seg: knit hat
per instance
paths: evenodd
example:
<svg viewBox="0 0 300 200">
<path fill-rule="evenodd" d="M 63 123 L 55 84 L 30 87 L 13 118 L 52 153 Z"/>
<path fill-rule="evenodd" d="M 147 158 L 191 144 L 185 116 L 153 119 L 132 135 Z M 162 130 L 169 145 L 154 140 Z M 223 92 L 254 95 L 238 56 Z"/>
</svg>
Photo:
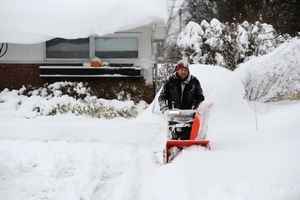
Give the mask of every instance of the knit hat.
<svg viewBox="0 0 300 200">
<path fill-rule="evenodd" d="M 180 69 L 185 68 L 189 70 L 189 68 L 188 64 L 183 62 L 180 62 L 176 64 L 175 71 L 178 71 Z"/>
</svg>

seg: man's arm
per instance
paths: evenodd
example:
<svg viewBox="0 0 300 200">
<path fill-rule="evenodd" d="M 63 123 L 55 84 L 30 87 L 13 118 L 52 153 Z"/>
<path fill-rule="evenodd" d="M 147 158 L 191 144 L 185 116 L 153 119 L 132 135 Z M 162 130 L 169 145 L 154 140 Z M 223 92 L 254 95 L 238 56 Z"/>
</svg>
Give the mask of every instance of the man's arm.
<svg viewBox="0 0 300 200">
<path fill-rule="evenodd" d="M 205 98 L 203 94 L 203 90 L 202 89 L 200 83 L 198 79 L 196 79 L 195 84 L 195 92 L 194 97 L 193 108 L 196 109 L 197 109 L 202 101 L 204 101 Z"/>
</svg>

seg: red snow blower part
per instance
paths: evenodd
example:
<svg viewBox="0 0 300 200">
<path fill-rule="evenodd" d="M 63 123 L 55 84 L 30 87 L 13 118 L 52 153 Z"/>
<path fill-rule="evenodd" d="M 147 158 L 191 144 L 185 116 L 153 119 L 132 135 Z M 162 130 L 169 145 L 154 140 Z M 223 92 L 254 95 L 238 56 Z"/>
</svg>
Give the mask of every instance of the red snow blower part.
<svg viewBox="0 0 300 200">
<path fill-rule="evenodd" d="M 208 149 L 210 149 L 209 140 L 205 139 L 205 136 L 203 132 L 203 120 L 200 113 L 194 110 L 169 110 L 166 114 L 168 121 L 168 140 L 167 140 L 164 152 L 164 163 L 168 163 L 176 157 L 179 152 L 183 149 L 194 145 L 206 147 Z"/>
</svg>

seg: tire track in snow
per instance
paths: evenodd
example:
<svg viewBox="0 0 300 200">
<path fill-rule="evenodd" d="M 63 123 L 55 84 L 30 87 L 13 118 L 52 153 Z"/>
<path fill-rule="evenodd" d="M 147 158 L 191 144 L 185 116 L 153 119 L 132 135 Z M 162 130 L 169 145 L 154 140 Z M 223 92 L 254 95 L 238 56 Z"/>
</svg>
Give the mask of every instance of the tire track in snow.
<svg viewBox="0 0 300 200">
<path fill-rule="evenodd" d="M 143 185 L 145 175 L 149 167 L 149 163 L 153 163 L 150 154 L 149 150 L 137 145 L 131 147 L 130 154 L 132 154 L 132 158 L 126 163 L 123 163 L 127 165 L 122 167 L 121 166 L 115 167 L 121 170 L 117 172 L 113 173 L 112 168 L 106 168 L 103 172 L 101 178 L 97 180 L 99 182 L 89 185 L 94 188 L 92 189 L 92 193 L 89 198 L 82 198 L 82 200 L 96 200 L 100 199 L 118 200 L 120 199 L 125 200 L 139 200 L 141 196 L 140 192 Z"/>
</svg>

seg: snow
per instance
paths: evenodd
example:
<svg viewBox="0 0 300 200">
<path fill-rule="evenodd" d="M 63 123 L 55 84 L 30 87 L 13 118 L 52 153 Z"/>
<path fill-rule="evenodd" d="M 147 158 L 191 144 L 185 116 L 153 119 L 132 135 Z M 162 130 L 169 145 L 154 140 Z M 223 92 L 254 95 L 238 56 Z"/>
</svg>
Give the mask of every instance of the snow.
<svg viewBox="0 0 300 200">
<path fill-rule="evenodd" d="M 0 94 L 0 100 L 1 102 L 0 107 L 5 112 L 6 110 L 8 115 L 29 118 L 34 118 L 40 116 L 46 116 L 69 113 L 72 113 L 76 115 L 82 115 L 101 118 L 109 118 L 122 117 L 126 118 L 135 117 L 146 107 L 147 107 L 146 102 L 142 101 L 135 103 L 131 100 L 121 101 L 116 99 L 108 100 L 91 95 L 91 89 L 81 82 L 78 83 L 74 82 L 64 82 L 56 82 L 46 86 L 34 89 L 29 87 L 27 88 L 24 86 L 18 90 L 3 90 Z M 121 91 L 117 95 L 118 99 L 130 98 L 124 95 L 129 95 Z"/>
<path fill-rule="evenodd" d="M 245 58 L 247 50 L 249 49 L 250 42 L 249 41 L 249 36 L 247 32 L 247 28 L 248 29 L 250 25 L 245 21 L 242 25 L 238 25 L 237 30 L 238 28 L 237 33 L 238 49 L 240 49 L 241 53 L 241 57 L 244 58 Z"/>
<path fill-rule="evenodd" d="M 167 0 L 153 0 L 149 1 L 131 0 L 114 0 L 106 1 L 88 0 L 90 1 L 79 0 L 75 1 L 69 0 L 60 1 L 60 0 L 43 1 L 35 0 L 29 0 L 25 2 L 20 1 L 2 0 L 0 4 L 0 42 L 21 43 L 39 43 L 57 37 L 70 39 L 87 37 L 93 35 L 103 35 L 119 31 L 123 31 L 156 22 L 166 21 L 167 17 Z"/>
<path fill-rule="evenodd" d="M 161 129 L 163 117 L 159 113 L 151 112 L 157 110 L 157 97 L 144 113 L 133 119 L 115 118 L 110 120 L 93 118 L 68 114 L 53 116 L 41 116 L 29 119 L 15 115 L 15 98 L 9 98 L 11 103 L 0 101 L 0 186 L 0 195 L 1 199 L 17 200 L 22 199 L 36 200 L 41 199 L 53 199 L 57 200 L 68 199 L 88 200 L 99 199 L 158 200 L 162 199 L 187 200 L 199 199 L 208 200 L 217 200 L 221 199 L 240 200 L 254 199 L 259 200 L 298 200 L 300 196 L 300 162 L 298 153 L 300 149 L 299 121 L 300 115 L 300 101 L 285 101 L 274 103 L 267 103 L 249 102 L 244 99 L 243 73 L 239 71 L 231 71 L 217 66 L 201 65 L 191 65 L 190 71 L 198 77 L 201 82 L 206 98 L 206 103 L 213 103 L 208 122 L 208 137 L 212 142 L 212 151 L 196 147 L 185 149 L 173 162 L 166 165 L 160 164 L 161 152 L 165 137 Z M 257 68 L 259 64 L 253 62 L 252 67 Z M 268 57 L 260 57 L 268 62 Z"/>
<path fill-rule="evenodd" d="M 204 34 L 202 27 L 198 24 L 194 22 L 190 21 L 186 26 L 184 30 L 178 35 L 177 42 L 178 47 L 183 48 L 187 48 L 193 46 L 193 47 L 197 53 L 198 52 L 201 53 L 201 50 L 200 45 L 202 45 L 202 37 Z"/>
<path fill-rule="evenodd" d="M 256 56 L 268 54 L 281 44 L 292 39 L 288 34 L 280 35 L 275 30 L 272 25 L 264 23 L 256 22 L 252 24 L 246 21 L 239 23 L 222 23 L 217 19 L 213 18 L 210 22 L 203 20 L 198 24 L 192 21 L 188 22 L 182 32 L 178 35 L 177 42 L 177 46 L 186 54 L 190 56 L 192 63 L 213 64 L 221 65 L 232 69 L 236 68 L 236 65 L 251 59 Z"/>
<path fill-rule="evenodd" d="M 208 137 L 213 143 L 213 151 L 203 150 L 200 154 L 198 148 L 191 148 L 186 150 L 172 163 L 159 169 L 153 174 L 148 186 L 151 190 L 149 199 L 268 199 L 299 199 L 300 179 L 298 175 L 300 171 L 300 164 L 297 153 L 299 149 L 299 136 L 298 131 L 300 127 L 298 120 L 300 108 L 300 102 L 288 102 L 267 104 L 249 103 L 243 99 L 243 87 L 238 73 L 229 71 L 215 66 L 193 65 L 191 71 L 200 79 L 208 101 L 213 101 L 214 105 L 209 122 Z"/>
<path fill-rule="evenodd" d="M 266 55 L 259 57 L 253 59 L 245 63 L 241 64 L 236 71 L 244 82 L 246 89 L 246 96 L 251 100 L 255 100 L 263 102 L 278 98 L 282 96 L 292 96 L 300 91 L 300 84 L 299 80 L 300 76 L 300 70 L 299 66 L 300 62 L 300 40 L 295 38 L 290 41 L 283 44 L 272 52 Z"/>
</svg>

